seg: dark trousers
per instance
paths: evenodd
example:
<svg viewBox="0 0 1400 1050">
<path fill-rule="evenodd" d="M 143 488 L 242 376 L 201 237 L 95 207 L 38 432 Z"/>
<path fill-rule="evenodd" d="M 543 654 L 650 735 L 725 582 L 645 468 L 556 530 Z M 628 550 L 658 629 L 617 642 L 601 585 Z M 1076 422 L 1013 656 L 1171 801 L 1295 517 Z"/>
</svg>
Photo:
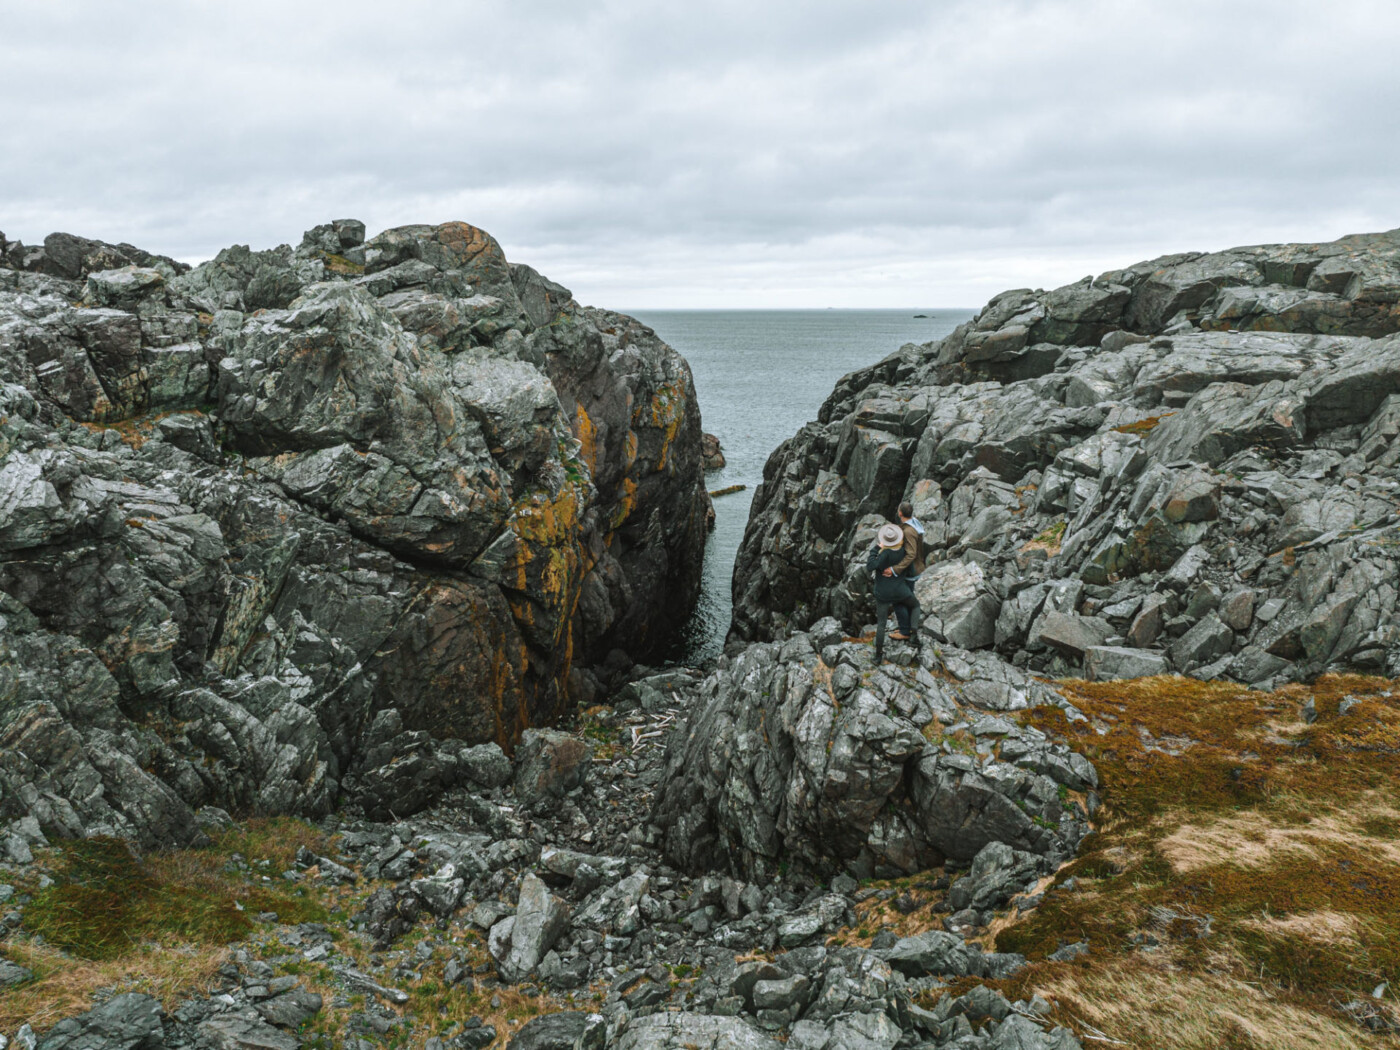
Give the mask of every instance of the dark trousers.
<svg viewBox="0 0 1400 1050">
<path fill-rule="evenodd" d="M 882 661 L 887 619 L 892 606 L 895 613 L 899 631 L 906 634 L 912 634 L 918 627 L 921 614 L 921 609 L 915 597 L 911 596 L 894 602 L 876 602 L 876 624 L 875 653 L 877 662 Z"/>
</svg>

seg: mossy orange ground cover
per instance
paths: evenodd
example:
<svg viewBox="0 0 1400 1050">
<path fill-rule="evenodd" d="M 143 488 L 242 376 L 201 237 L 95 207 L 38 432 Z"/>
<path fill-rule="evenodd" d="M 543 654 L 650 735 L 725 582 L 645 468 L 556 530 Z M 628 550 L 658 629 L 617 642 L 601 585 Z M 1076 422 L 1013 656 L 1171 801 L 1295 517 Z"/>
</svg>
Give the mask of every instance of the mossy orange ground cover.
<svg viewBox="0 0 1400 1050">
<path fill-rule="evenodd" d="M 1097 1024 L 1109 1036 L 1135 1046 L 1394 1046 L 1393 1036 L 1366 1032 L 1340 1010 L 1386 982 L 1400 987 L 1400 798 L 1400 681 L 1337 675 L 1268 693 L 1168 676 L 1124 682 L 1059 684 L 1088 721 L 1071 721 L 1055 708 L 1033 712 L 1028 719 L 1087 755 L 1100 771 L 1102 806 L 1078 859 L 1058 873 L 1056 888 L 1073 877 L 1076 890 L 1052 889 L 1040 907 L 996 934 L 997 949 L 1025 952 L 1034 964 L 1010 983 L 1007 992 L 1053 994 L 1061 1021 Z M 1176 1030 L 1148 1009 L 1128 1010 L 1135 988 L 1183 1001 L 1211 994 L 1236 1021 Z M 1071 964 L 1042 961 L 1056 947 L 1087 939 L 1092 951 Z M 1299 1027 L 1284 1017 L 1312 1018 L 1291 1043 L 1282 1033 Z M 1318 714 L 1311 725 L 1302 716 L 1308 699 Z"/>
</svg>

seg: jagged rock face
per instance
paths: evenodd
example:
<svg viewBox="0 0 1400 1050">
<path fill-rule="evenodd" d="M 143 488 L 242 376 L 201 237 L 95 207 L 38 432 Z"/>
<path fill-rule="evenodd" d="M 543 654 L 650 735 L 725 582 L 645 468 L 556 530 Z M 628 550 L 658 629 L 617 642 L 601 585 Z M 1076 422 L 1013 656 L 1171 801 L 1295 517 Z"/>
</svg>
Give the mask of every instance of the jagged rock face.
<svg viewBox="0 0 1400 1050">
<path fill-rule="evenodd" d="M 1096 789 L 1097 774 L 1087 759 L 998 714 L 1045 704 L 1069 706 L 1053 689 L 1010 668 L 995 657 L 925 646 L 912 666 L 874 665 L 869 645 L 840 641 L 841 630 L 830 618 L 817 625 L 815 637 L 798 633 L 781 644 L 752 644 L 699 685 L 668 745 L 667 761 L 652 820 L 665 831 L 664 848 L 670 861 L 685 870 L 705 870 L 722 858 L 745 877 L 763 879 L 790 863 L 823 877 L 845 869 L 861 877 L 905 875 L 950 861 L 968 863 L 989 843 L 1001 843 L 1056 864 L 1069 856 L 1088 829 L 1086 812 L 1068 793 Z"/>
<path fill-rule="evenodd" d="M 401 227 L 365 242 L 363 224 L 344 220 L 308 231 L 300 247 L 254 252 L 237 245 L 195 269 L 130 248 L 54 234 L 41 250 L 0 239 L 0 818 L 32 813 L 57 836 L 116 831 L 150 841 L 196 841 L 195 809 L 207 804 L 238 812 L 324 813 L 341 799 L 402 791 L 380 805 L 420 805 L 453 780 L 463 745 L 493 740 L 509 745 L 527 725 L 549 722 L 613 648 L 641 660 L 662 651 L 698 596 L 706 514 L 699 415 L 688 365 L 647 327 L 619 314 L 579 306 L 566 289 L 507 259 L 491 236 L 466 224 Z M 416 766 L 380 774 L 366 759 L 413 753 Z"/>
<path fill-rule="evenodd" d="M 869 620 L 871 605 L 862 562 L 876 526 L 911 499 L 936 563 L 918 584 L 927 631 L 965 649 L 992 648 L 1031 670 L 1113 677 L 1169 670 L 1261 684 L 1341 667 L 1400 674 L 1400 524 L 1400 230 L 1319 245 L 1270 246 L 1160 259 L 1049 292 L 1007 291 L 943 341 L 902 350 L 841 380 L 818 418 L 779 448 L 767 464 L 735 569 L 733 640 L 768 639 L 833 614 L 852 630 Z"/>
</svg>

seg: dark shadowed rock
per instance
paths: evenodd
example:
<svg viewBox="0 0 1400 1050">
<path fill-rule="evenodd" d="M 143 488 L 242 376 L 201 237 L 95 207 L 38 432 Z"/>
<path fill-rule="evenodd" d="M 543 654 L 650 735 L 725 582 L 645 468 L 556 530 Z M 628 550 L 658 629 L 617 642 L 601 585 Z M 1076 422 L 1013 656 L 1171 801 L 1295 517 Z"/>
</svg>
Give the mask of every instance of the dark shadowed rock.
<svg viewBox="0 0 1400 1050">
<path fill-rule="evenodd" d="M 559 796 L 579 785 L 586 773 L 591 760 L 591 751 L 587 743 L 576 736 L 554 730 L 526 730 L 515 752 L 514 793 L 524 802 L 534 802 L 552 796 Z"/>
<path fill-rule="evenodd" d="M 528 1021 L 510 1040 L 507 1050 L 594 1050 L 602 1045 L 600 1038 L 603 1034 L 600 1015 L 575 1011 L 562 1011 L 556 1013 L 546 1014 Z"/>
</svg>

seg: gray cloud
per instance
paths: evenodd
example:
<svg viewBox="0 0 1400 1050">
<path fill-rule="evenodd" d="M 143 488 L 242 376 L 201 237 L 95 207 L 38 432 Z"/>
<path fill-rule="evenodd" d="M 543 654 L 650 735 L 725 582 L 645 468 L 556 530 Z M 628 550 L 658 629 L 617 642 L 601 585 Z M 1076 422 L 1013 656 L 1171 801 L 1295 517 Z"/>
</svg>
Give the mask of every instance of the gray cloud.
<svg viewBox="0 0 1400 1050">
<path fill-rule="evenodd" d="M 1163 252 L 1270 240 L 1319 239 L 1400 224 L 1400 80 L 1392 72 L 1400 41 L 1400 10 L 1389 0 L 1326 7 L 1294 0 L 1154 3 L 1141 0 L 1030 0 L 646 4 L 366 3 L 0 2 L 0 56 L 9 86 L 0 100 L 0 229 L 30 241 L 61 228 L 198 259 L 231 242 L 273 245 L 330 216 L 357 215 L 373 228 L 461 217 L 493 231 L 513 258 L 529 261 L 591 301 L 622 307 L 677 305 L 975 305 L 1007 285 L 1050 285 Z"/>
</svg>

